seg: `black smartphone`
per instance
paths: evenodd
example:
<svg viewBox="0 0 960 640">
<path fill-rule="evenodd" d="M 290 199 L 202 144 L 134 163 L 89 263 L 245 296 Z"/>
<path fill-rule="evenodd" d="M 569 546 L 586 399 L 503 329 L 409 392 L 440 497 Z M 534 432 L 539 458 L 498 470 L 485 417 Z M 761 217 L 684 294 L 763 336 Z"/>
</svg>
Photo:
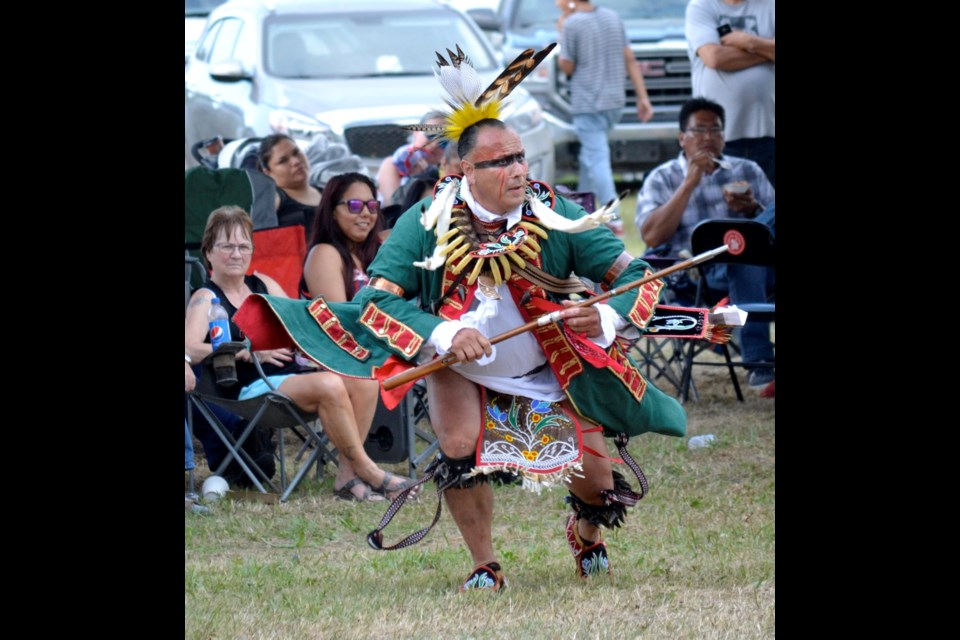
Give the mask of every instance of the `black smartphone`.
<svg viewBox="0 0 960 640">
<path fill-rule="evenodd" d="M 718 27 L 717 26 L 717 30 L 718 34 L 721 38 L 731 32 L 733 30 L 729 24 L 725 24 Z"/>
</svg>

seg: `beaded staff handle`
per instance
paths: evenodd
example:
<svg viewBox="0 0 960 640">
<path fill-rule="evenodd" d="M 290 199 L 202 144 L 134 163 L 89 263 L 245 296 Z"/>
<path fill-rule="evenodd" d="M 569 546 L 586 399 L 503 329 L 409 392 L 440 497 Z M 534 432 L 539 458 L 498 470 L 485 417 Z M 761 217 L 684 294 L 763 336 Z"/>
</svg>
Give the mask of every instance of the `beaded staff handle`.
<svg viewBox="0 0 960 640">
<path fill-rule="evenodd" d="M 729 250 L 728 245 L 722 245 L 640 279 L 612 289 L 602 294 L 585 299 L 566 308 L 588 307 L 641 286 L 652 281 L 707 261 Z M 383 387 L 387 391 L 421 378 L 458 362 L 457 356 L 451 352 L 441 358 L 437 358 L 384 380 Z M 561 310 L 557 310 L 489 339 L 491 344 L 496 344 L 525 332 L 561 320 Z"/>
</svg>

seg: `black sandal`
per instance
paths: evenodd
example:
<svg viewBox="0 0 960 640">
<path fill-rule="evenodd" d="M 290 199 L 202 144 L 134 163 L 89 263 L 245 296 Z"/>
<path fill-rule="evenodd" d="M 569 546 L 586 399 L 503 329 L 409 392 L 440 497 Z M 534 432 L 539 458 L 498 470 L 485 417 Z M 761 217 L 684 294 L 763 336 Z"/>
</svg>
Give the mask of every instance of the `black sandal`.
<svg viewBox="0 0 960 640">
<path fill-rule="evenodd" d="M 358 475 L 338 489 L 335 488 L 333 492 L 336 498 L 347 501 L 362 502 L 381 502 L 380 494 L 371 489 Z M 358 484 L 363 484 L 365 488 L 362 497 L 358 497 L 350 490 Z"/>
</svg>

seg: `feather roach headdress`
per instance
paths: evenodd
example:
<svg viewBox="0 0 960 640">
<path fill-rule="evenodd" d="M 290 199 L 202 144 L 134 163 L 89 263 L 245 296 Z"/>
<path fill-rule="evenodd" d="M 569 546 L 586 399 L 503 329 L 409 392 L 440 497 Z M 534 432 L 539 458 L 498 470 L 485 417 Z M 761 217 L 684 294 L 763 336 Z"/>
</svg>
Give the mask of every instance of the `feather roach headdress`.
<svg viewBox="0 0 960 640">
<path fill-rule="evenodd" d="M 448 59 L 436 51 L 438 66 L 435 75 L 448 95 L 443 99 L 452 111 L 446 115 L 446 124 L 419 124 L 402 126 L 405 130 L 420 131 L 434 134 L 456 143 L 466 128 L 484 119 L 499 119 L 504 101 L 526 76 L 535 69 L 557 44 L 552 43 L 538 53 L 529 48 L 522 52 L 486 89 L 482 89 L 481 79 L 470 60 L 457 44 L 455 53 L 447 49 Z"/>
<path fill-rule="evenodd" d="M 438 269 L 449 262 L 453 273 L 458 274 L 470 266 L 467 284 L 473 284 L 482 272 L 489 272 L 495 284 L 509 279 L 512 271 L 511 261 L 519 268 L 525 268 L 525 258 L 534 259 L 541 249 L 537 237 L 547 239 L 547 229 L 576 233 L 592 229 L 612 219 L 619 202 L 616 198 L 598 211 L 575 220 L 564 218 L 545 205 L 528 185 L 525 201 L 536 221 L 522 221 L 518 228 L 501 233 L 497 238 L 484 242 L 477 238 L 466 210 L 459 210 L 455 217 L 453 210 L 461 187 L 460 176 L 451 176 L 440 186 L 429 209 L 421 210 L 421 224 L 428 230 L 435 229 L 438 239 L 434 252 L 413 265 L 430 270 Z M 469 59 L 457 44 L 455 53 L 447 49 L 448 59 L 437 51 L 438 67 L 435 73 L 448 96 L 443 99 L 450 108 L 445 124 L 426 124 L 404 125 L 403 129 L 426 132 L 457 143 L 465 129 L 484 119 L 499 119 L 504 101 L 526 76 L 535 69 L 557 44 L 552 43 L 541 51 L 524 50 L 485 90 Z"/>
</svg>

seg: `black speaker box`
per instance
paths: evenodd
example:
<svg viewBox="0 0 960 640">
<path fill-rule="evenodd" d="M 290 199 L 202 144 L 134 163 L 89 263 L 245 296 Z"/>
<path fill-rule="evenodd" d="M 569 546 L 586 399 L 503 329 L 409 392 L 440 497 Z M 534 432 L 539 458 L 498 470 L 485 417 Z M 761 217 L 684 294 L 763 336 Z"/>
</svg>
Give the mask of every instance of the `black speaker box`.
<svg viewBox="0 0 960 640">
<path fill-rule="evenodd" d="M 364 449 L 373 461 L 380 463 L 401 463 L 409 457 L 407 427 L 407 422 L 405 418 L 406 402 L 402 402 L 392 411 L 385 409 L 382 399 L 378 399 L 378 405 L 369 434 L 364 444 Z"/>
</svg>

